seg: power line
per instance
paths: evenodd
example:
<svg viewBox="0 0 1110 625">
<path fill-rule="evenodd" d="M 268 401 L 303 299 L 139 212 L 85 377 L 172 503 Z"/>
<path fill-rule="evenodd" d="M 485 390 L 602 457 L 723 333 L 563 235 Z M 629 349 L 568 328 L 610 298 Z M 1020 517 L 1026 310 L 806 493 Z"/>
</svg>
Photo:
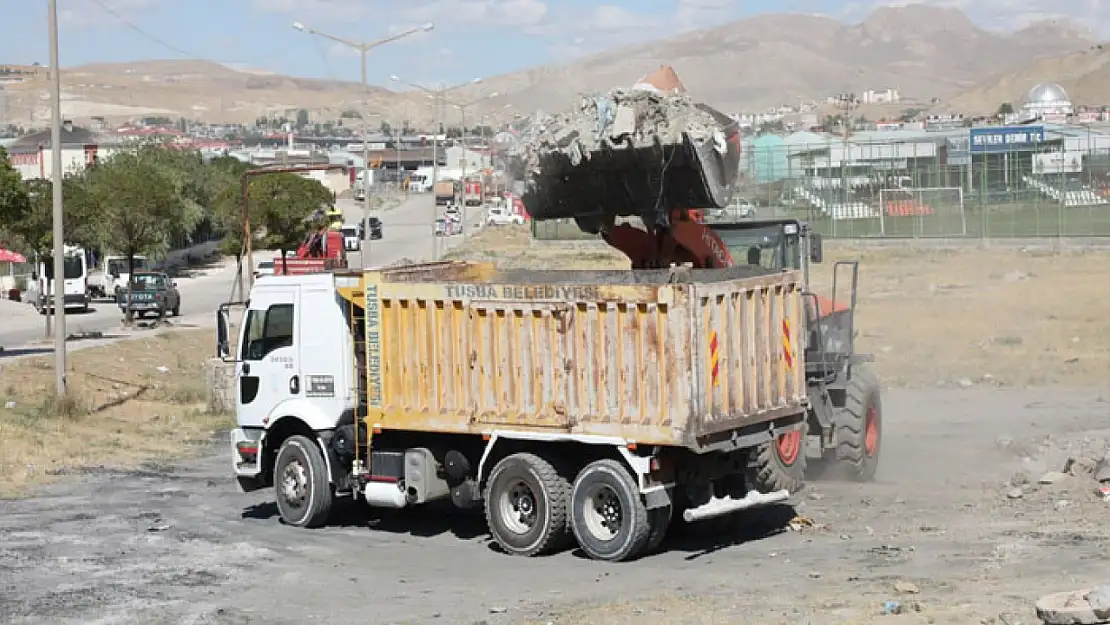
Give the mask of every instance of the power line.
<svg viewBox="0 0 1110 625">
<path fill-rule="evenodd" d="M 190 60 L 206 61 L 218 64 L 248 63 L 263 59 L 274 58 L 274 54 L 262 55 L 251 59 L 232 61 L 220 61 L 190 52 L 167 41 L 153 34 L 127 18 L 101 0 L 92 0 L 97 6 L 120 23 L 153 42 L 173 52 Z"/>
</svg>

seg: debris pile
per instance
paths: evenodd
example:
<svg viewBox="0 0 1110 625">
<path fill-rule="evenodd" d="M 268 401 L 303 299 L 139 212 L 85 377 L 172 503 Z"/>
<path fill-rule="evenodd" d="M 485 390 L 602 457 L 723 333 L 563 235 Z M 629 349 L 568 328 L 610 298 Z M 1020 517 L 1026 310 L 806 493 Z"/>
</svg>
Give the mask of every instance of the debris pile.
<svg viewBox="0 0 1110 625">
<path fill-rule="evenodd" d="M 594 232 L 615 217 L 640 217 L 647 223 L 665 224 L 672 209 L 724 207 L 731 197 L 731 186 L 737 177 L 740 151 L 736 124 L 731 118 L 690 98 L 670 68 L 663 67 L 630 89 L 614 89 L 606 94 L 585 96 L 576 108 L 540 118 L 523 137 L 514 156 L 527 181 L 522 199 L 531 217 L 538 220 L 574 218 L 585 231 Z"/>
<path fill-rule="evenodd" d="M 1099 454 L 1086 454 L 1068 458 L 1059 471 L 1042 469 L 1043 465 L 1029 458 L 1023 458 L 1023 469 L 1012 476 L 1006 491 L 1006 497 L 1012 500 L 1021 499 L 1033 493 L 1058 494 L 1062 491 L 1069 493 L 1086 491 L 1092 493 L 1092 497 L 1110 503 L 1110 450 Z M 1060 499 L 1054 504 L 1057 510 L 1067 507 L 1071 502 L 1065 499 Z"/>
</svg>

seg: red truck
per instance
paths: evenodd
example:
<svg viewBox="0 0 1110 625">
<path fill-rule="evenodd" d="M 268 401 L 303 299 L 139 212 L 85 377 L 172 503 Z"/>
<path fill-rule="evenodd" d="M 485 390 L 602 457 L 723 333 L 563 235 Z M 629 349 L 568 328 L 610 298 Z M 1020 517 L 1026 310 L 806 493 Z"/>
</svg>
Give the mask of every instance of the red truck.
<svg viewBox="0 0 1110 625">
<path fill-rule="evenodd" d="M 464 205 L 471 206 L 479 206 L 483 203 L 482 186 L 481 182 L 473 180 L 469 180 L 465 182 L 463 197 Z"/>
<path fill-rule="evenodd" d="M 275 257 L 274 262 L 274 275 L 300 275 L 325 271 L 331 269 L 348 268 L 343 241 L 343 236 L 340 231 L 329 228 L 322 228 L 314 232 L 309 233 L 297 250 L 294 257 Z"/>
</svg>

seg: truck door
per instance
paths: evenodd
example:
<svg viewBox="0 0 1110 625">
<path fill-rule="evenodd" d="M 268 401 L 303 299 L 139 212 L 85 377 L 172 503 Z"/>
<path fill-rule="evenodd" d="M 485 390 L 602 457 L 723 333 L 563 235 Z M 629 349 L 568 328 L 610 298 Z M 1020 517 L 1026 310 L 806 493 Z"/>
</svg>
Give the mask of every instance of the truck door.
<svg viewBox="0 0 1110 625">
<path fill-rule="evenodd" d="M 297 341 L 299 286 L 283 286 L 279 288 L 258 289 L 252 295 L 245 319 L 240 348 L 237 401 L 238 420 L 241 427 L 263 427 L 272 419 L 279 416 L 275 412 L 283 402 L 303 394 Z"/>
</svg>

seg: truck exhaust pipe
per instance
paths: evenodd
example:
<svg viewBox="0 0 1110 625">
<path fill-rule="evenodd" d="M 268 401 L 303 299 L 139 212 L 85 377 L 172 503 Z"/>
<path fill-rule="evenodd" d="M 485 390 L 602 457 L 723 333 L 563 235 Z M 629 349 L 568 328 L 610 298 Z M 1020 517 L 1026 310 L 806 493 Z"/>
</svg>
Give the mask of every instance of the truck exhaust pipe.
<svg viewBox="0 0 1110 625">
<path fill-rule="evenodd" d="M 748 492 L 743 498 L 735 499 L 730 497 L 720 498 L 715 497 L 702 506 L 685 510 L 682 518 L 688 523 L 710 519 L 740 511 L 781 503 L 789 499 L 790 494 L 786 489 L 764 494 L 753 490 Z"/>
</svg>

